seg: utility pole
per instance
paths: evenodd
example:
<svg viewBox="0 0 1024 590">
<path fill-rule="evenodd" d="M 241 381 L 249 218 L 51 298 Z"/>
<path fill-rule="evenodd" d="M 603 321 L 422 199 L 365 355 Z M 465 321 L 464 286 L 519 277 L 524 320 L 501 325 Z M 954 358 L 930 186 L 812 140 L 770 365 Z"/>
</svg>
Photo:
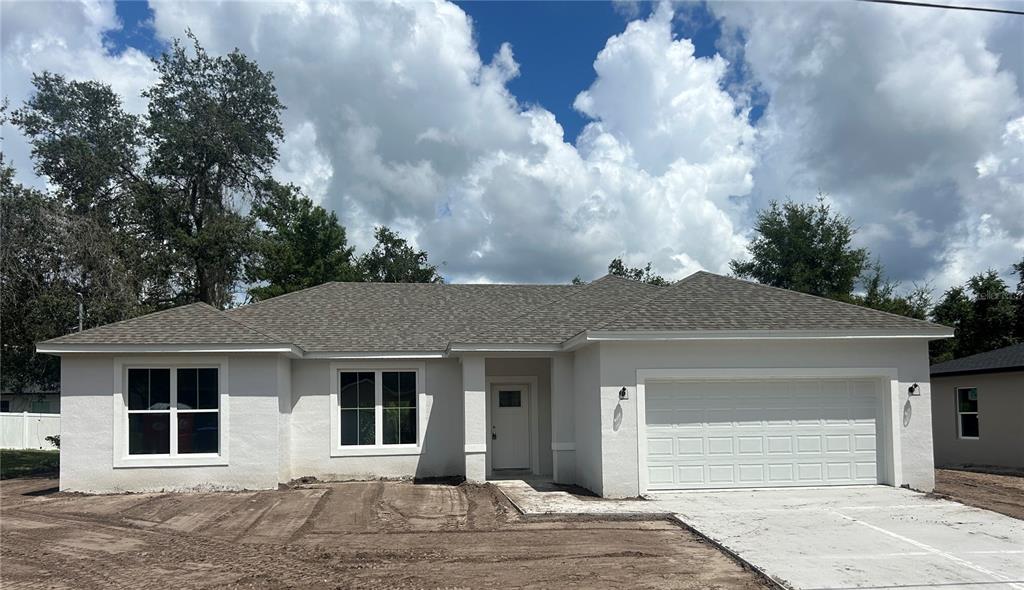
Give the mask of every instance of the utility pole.
<svg viewBox="0 0 1024 590">
<path fill-rule="evenodd" d="M 81 292 L 75 292 L 78 299 L 78 331 L 81 332 L 83 331 L 84 305 L 84 300 L 83 296 Z"/>
</svg>

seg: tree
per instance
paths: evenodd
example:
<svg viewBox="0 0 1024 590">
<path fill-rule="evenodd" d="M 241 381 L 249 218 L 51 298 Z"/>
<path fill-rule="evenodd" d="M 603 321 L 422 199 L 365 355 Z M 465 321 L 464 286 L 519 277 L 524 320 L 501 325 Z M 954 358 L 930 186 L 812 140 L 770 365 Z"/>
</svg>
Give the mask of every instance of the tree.
<svg viewBox="0 0 1024 590">
<path fill-rule="evenodd" d="M 178 41 L 155 62 L 159 81 L 142 95 L 150 100 L 145 135 L 149 148 L 145 172 L 160 189 L 148 194 L 143 205 L 150 231 L 166 248 L 161 252 L 164 263 L 175 275 L 189 298 L 224 308 L 243 270 L 243 261 L 253 246 L 254 223 L 238 211 L 239 199 L 254 197 L 270 174 L 277 157 L 277 143 L 284 139 L 280 116 L 283 107 L 277 96 L 272 74 L 263 71 L 238 50 L 221 57 L 210 57 L 190 31 L 192 54 Z"/>
<path fill-rule="evenodd" d="M 269 181 L 264 194 L 254 204 L 253 213 L 263 226 L 254 257 L 247 264 L 246 279 L 255 285 L 248 290 L 250 301 L 257 301 L 332 281 L 353 281 L 359 279 L 359 272 L 353 264 L 353 248 L 347 245 L 346 230 L 339 223 L 336 213 L 327 211 L 302 195 L 297 187 Z"/>
<path fill-rule="evenodd" d="M 954 327 L 955 335 L 953 339 L 933 342 L 930 349 L 933 363 L 971 355 L 1008 346 L 1020 341 L 1015 332 L 1018 311 L 1016 302 L 1005 283 L 993 269 L 969 278 L 965 286 L 955 286 L 946 291 L 931 314 L 935 322 Z"/>
<path fill-rule="evenodd" d="M 860 305 L 874 309 L 924 320 L 928 315 L 931 305 L 930 290 L 924 286 L 916 286 L 910 293 L 903 295 L 897 294 L 900 284 L 887 278 L 884 272 L 884 266 L 877 260 L 869 266 L 866 274 L 862 277 L 861 282 L 864 288 L 864 295 L 855 294 L 851 296 L 851 302 Z"/>
<path fill-rule="evenodd" d="M 668 281 L 661 276 L 652 272 L 652 263 L 648 262 L 645 267 L 629 267 L 625 265 L 621 257 L 616 257 L 608 264 L 608 272 L 610 275 L 617 276 L 636 281 L 662 286 L 668 284 Z"/>
<path fill-rule="evenodd" d="M 357 265 L 363 280 L 377 282 L 440 283 L 444 280 L 437 272 L 437 267 L 428 263 L 428 257 L 426 251 L 417 251 L 395 232 L 385 226 L 380 226 L 375 229 L 375 246 L 368 252 L 360 257 Z"/>
<path fill-rule="evenodd" d="M 86 314 L 82 322 L 89 327 L 124 319 L 136 313 L 138 308 L 133 277 L 117 254 L 116 241 L 92 216 L 75 214 L 64 208 L 58 200 L 14 182 L 14 169 L 4 163 L 0 154 L 0 275 L 0 341 L 2 345 L 3 368 L 0 378 L 3 388 L 19 392 L 30 386 L 54 388 L 59 384 L 59 361 L 56 357 L 35 354 L 35 342 L 66 334 L 77 326 L 79 296 L 83 301 Z"/>
<path fill-rule="evenodd" d="M 1013 271 L 1018 277 L 1015 296 L 1016 302 L 1016 309 L 1015 336 L 1018 341 L 1024 341 L 1024 254 L 1021 261 L 1012 265 Z"/>
<path fill-rule="evenodd" d="M 864 248 L 852 248 L 852 238 L 855 232 L 850 219 L 833 213 L 820 195 L 817 204 L 784 203 L 772 202 L 767 210 L 759 212 L 754 228 L 758 235 L 748 246 L 751 259 L 746 261 L 734 260 L 730 262 L 731 271 L 740 277 L 753 279 L 765 284 L 841 300 L 848 300 L 858 279 L 865 270 L 868 253 Z"/>
</svg>

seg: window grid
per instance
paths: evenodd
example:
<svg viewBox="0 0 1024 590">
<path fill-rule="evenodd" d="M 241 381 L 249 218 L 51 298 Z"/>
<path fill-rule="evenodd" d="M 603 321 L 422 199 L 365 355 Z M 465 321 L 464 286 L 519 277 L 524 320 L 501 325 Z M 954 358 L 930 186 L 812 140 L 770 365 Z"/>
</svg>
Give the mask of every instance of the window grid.
<svg viewBox="0 0 1024 590">
<path fill-rule="evenodd" d="M 340 448 L 357 449 L 361 447 L 384 447 L 393 448 L 418 446 L 418 412 L 419 371 L 412 369 L 375 369 L 371 370 L 344 369 L 337 371 L 339 427 L 334 435 Z M 363 427 L 362 414 L 372 412 L 373 438 L 352 437 L 351 429 L 354 423 L 351 414 L 346 421 L 346 412 L 359 412 L 358 427 Z M 351 391 L 346 396 L 346 387 L 352 387 L 353 375 L 359 383 L 365 383 L 372 375 L 373 389 L 373 406 L 364 405 L 363 391 L 360 386 L 356 397 L 358 406 L 353 406 Z M 384 397 L 384 386 L 385 376 L 390 382 L 393 378 L 397 375 L 400 393 L 398 400 L 390 399 L 386 403 Z M 398 442 L 392 442 L 397 434 Z"/>
<path fill-rule="evenodd" d="M 957 421 L 957 434 L 960 439 L 974 440 L 980 438 L 980 429 L 978 397 L 977 388 L 971 387 L 961 387 L 955 389 L 955 398 Z"/>
<path fill-rule="evenodd" d="M 128 367 L 125 374 L 128 394 L 127 405 L 127 431 L 128 443 L 125 447 L 128 455 L 132 457 L 196 457 L 220 455 L 221 444 L 220 405 L 220 369 L 216 367 L 191 366 L 187 367 L 160 366 L 162 367 Z M 213 373 L 215 386 L 214 397 L 215 408 L 179 408 L 178 397 L 179 372 L 195 371 L 197 381 L 200 371 L 208 371 Z M 132 452 L 132 416 L 140 416 L 144 426 L 146 421 L 142 416 L 167 416 L 167 437 L 166 452 Z M 184 415 L 183 419 L 197 420 L 199 415 L 215 415 L 214 424 L 215 450 L 210 452 L 191 452 L 181 450 L 181 434 L 178 414 Z M 167 372 L 168 386 L 166 408 L 153 409 L 153 381 L 152 377 L 154 372 Z M 132 385 L 132 373 L 146 372 L 146 409 L 132 409 L 133 396 Z M 149 419 L 150 426 L 154 426 L 158 423 Z"/>
</svg>

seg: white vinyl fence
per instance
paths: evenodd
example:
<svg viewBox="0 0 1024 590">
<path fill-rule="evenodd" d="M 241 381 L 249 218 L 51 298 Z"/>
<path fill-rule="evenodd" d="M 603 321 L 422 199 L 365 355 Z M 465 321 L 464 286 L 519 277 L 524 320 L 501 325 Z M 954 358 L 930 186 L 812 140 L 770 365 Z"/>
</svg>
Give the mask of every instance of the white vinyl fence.
<svg viewBox="0 0 1024 590">
<path fill-rule="evenodd" d="M 40 449 L 55 450 L 56 446 L 45 440 L 47 436 L 60 435 L 60 414 L 51 414 L 24 412 L 17 413 L 3 412 L 0 416 L 0 448 L 25 449 Z"/>
</svg>

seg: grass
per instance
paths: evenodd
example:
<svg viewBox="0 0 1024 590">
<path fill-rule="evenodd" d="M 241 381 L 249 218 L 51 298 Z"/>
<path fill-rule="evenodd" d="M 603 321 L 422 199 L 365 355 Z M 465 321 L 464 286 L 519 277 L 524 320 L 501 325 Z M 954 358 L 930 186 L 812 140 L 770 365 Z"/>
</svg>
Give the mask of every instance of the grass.
<svg viewBox="0 0 1024 590">
<path fill-rule="evenodd" d="M 6 479 L 29 476 L 50 475 L 57 475 L 59 470 L 59 450 L 36 450 L 0 449 L 0 479 Z"/>
</svg>

